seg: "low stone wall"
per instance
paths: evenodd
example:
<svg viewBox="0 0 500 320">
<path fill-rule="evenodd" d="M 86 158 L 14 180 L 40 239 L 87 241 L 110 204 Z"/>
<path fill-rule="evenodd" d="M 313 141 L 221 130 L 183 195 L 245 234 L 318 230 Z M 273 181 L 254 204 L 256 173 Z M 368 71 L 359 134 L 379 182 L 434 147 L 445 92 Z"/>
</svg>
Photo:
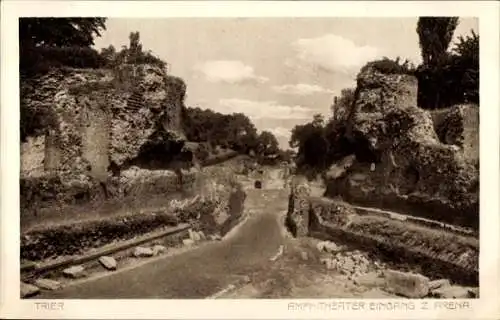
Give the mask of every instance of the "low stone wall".
<svg viewBox="0 0 500 320">
<path fill-rule="evenodd" d="M 117 241 L 125 240 L 166 227 L 177 225 L 181 223 L 188 223 L 196 230 L 202 230 L 205 234 L 222 233 L 231 229 L 241 216 L 246 195 L 236 184 L 229 184 L 224 180 L 221 172 L 220 180 L 213 179 L 203 185 L 204 190 L 194 197 L 179 201 L 175 200 L 171 201 L 169 206 L 146 212 L 133 212 L 123 215 L 100 218 L 84 221 L 72 221 L 55 225 L 50 225 L 32 228 L 23 232 L 21 236 L 21 258 L 34 261 L 60 256 L 80 254 L 89 250 Z"/>
<path fill-rule="evenodd" d="M 106 179 L 96 179 L 88 175 L 64 175 L 58 174 L 50 175 L 46 174 L 30 177 L 24 177 L 20 179 L 20 202 L 22 215 L 33 214 L 38 210 L 55 206 L 61 207 L 70 206 L 78 206 L 90 203 L 129 197 L 135 197 L 139 198 L 159 194 L 173 194 L 177 192 L 191 192 L 199 185 L 200 173 L 197 169 L 182 170 L 182 185 L 179 184 L 179 178 L 173 170 L 151 170 L 131 167 L 120 173 L 119 177 L 110 176 Z M 221 165 L 225 167 L 225 163 L 238 157 L 238 153 L 231 151 L 216 157 L 211 158 L 201 165 L 208 167 Z M 232 173 L 236 168 L 230 167 Z M 204 171 L 209 170 L 205 167 Z"/>
<path fill-rule="evenodd" d="M 59 175 L 55 175 L 21 179 L 20 184 L 21 215 L 34 214 L 41 209 L 55 207 L 74 207 L 116 199 L 123 199 L 129 197 L 139 198 L 159 194 L 172 194 L 176 192 L 187 192 L 192 190 L 197 182 L 198 174 L 195 170 L 183 171 L 182 185 L 179 184 L 179 177 L 171 170 L 145 170 L 137 168 L 133 168 L 124 171 L 119 177 L 109 177 L 106 183 L 85 175 L 67 177 Z"/>
</svg>

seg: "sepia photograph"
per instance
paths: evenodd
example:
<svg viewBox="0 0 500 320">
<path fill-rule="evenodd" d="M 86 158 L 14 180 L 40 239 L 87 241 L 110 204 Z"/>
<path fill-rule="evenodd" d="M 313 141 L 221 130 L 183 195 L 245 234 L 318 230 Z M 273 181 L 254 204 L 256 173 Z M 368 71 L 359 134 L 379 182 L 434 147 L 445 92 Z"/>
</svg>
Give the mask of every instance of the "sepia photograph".
<svg viewBox="0 0 500 320">
<path fill-rule="evenodd" d="M 121 16 L 95 10 L 96 14 L 28 15 L 17 17 L 18 89 L 9 107 L 14 113 L 18 102 L 18 127 L 17 156 L 4 150 L 17 162 L 13 167 L 1 166 L 19 178 L 18 203 L 19 213 L 8 212 L 16 224 L 16 251 L 9 251 L 9 275 L 19 286 L 3 292 L 36 311 L 65 313 L 70 299 L 81 303 L 78 310 L 85 311 L 85 301 L 116 302 L 159 300 L 194 301 L 202 299 L 237 301 L 242 299 L 286 301 L 283 312 L 325 311 L 408 312 L 431 308 L 461 316 L 475 304 L 494 297 L 484 272 L 495 273 L 495 265 L 485 265 L 486 225 L 497 220 L 484 220 L 482 178 L 499 180 L 484 170 L 480 144 L 486 103 L 496 109 L 480 95 L 480 64 L 483 58 L 483 35 L 479 15 L 405 13 L 398 16 L 267 16 L 187 16 Z M 327 304 L 307 304 L 299 299 L 327 299 Z M 352 299 L 348 307 L 342 299 Z"/>
<path fill-rule="evenodd" d="M 19 18 L 21 170 L 20 184 L 22 297 L 53 298 L 300 298 L 478 298 L 479 224 L 479 35 L 477 19 L 457 17 L 377 18 L 222 18 L 134 19 L 94 18 Z"/>
</svg>

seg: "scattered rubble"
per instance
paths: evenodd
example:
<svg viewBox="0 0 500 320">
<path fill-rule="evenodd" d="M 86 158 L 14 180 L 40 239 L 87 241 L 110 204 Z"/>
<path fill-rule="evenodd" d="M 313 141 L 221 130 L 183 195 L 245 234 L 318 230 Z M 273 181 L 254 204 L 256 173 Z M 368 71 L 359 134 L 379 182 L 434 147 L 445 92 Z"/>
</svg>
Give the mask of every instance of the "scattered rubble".
<svg viewBox="0 0 500 320">
<path fill-rule="evenodd" d="M 455 285 L 447 285 L 431 291 L 431 296 L 435 298 L 454 299 L 465 299 L 476 298 L 477 295 L 474 289 Z"/>
<path fill-rule="evenodd" d="M 450 286 L 451 284 L 449 280 L 447 279 L 437 279 L 439 280 L 434 280 L 429 282 L 429 289 L 432 290 L 438 289 L 442 287 Z"/>
<path fill-rule="evenodd" d="M 324 241 L 318 243 L 316 247 L 321 254 L 320 261 L 325 266 L 327 270 L 338 272 L 350 280 L 356 285 L 370 289 L 382 290 L 390 294 L 394 294 L 408 298 L 412 298 L 417 299 L 426 297 L 450 299 L 463 299 L 476 298 L 480 295 L 478 288 L 460 286 L 452 283 L 449 279 L 442 279 L 430 280 L 427 276 L 412 272 L 405 272 L 388 269 L 384 263 L 370 260 L 366 254 L 357 250 L 353 251 L 329 252 L 325 249 L 328 242 Z"/>
<path fill-rule="evenodd" d="M 116 261 L 113 257 L 107 256 L 103 256 L 99 258 L 99 261 L 106 269 L 111 270 L 116 270 L 117 266 L 117 262 Z"/>
<path fill-rule="evenodd" d="M 43 279 L 37 279 L 34 284 L 38 287 L 42 289 L 49 290 L 56 290 L 60 288 L 61 288 L 61 284 L 57 281 L 51 279 L 47 279 L 41 278 Z"/>
<path fill-rule="evenodd" d="M 385 286 L 385 290 L 391 293 L 393 293 L 410 298 L 418 299 L 427 296 L 429 293 L 429 278 L 419 274 L 408 272 L 402 272 L 394 270 L 384 270 Z"/>
<path fill-rule="evenodd" d="M 85 268 L 81 265 L 76 265 L 78 266 L 74 266 L 64 269 L 63 271 L 63 275 L 69 278 L 71 278 L 75 279 L 84 277 L 86 275 L 85 270 Z"/>
<path fill-rule="evenodd" d="M 206 240 L 206 236 L 203 231 L 199 231 L 198 233 L 200 237 L 201 240 Z"/>
<path fill-rule="evenodd" d="M 154 254 L 153 250 L 150 248 L 140 247 L 136 247 L 134 252 L 134 256 L 137 257 L 152 257 Z"/>
<path fill-rule="evenodd" d="M 210 240 L 214 241 L 218 241 L 222 240 L 222 237 L 218 234 L 212 234 L 214 235 L 210 235 L 209 238 Z"/>
<path fill-rule="evenodd" d="M 384 266 L 380 263 L 370 262 L 367 256 L 359 251 L 346 251 L 340 252 L 334 250 L 339 250 L 339 247 L 332 242 L 327 243 L 323 242 L 320 242 L 317 247 L 322 250 L 319 252 L 328 252 L 320 259 L 322 263 L 326 265 L 329 270 L 336 270 L 352 278 L 357 277 L 372 270 L 381 270 Z"/>
<path fill-rule="evenodd" d="M 344 247 L 338 245 L 331 241 L 321 241 L 323 242 L 319 242 L 316 247 L 317 247 L 318 251 L 322 252 L 324 251 L 329 253 L 333 253 L 344 250 Z"/>
<path fill-rule="evenodd" d="M 308 253 L 303 251 L 302 253 L 301 251 L 301 259 L 305 261 L 307 261 L 309 257 L 308 258 Z"/>
<path fill-rule="evenodd" d="M 20 289 L 21 291 L 21 298 L 26 298 L 31 297 L 38 294 L 40 291 L 41 290 L 37 287 L 33 285 L 22 282 L 21 283 Z"/>
<path fill-rule="evenodd" d="M 152 247 L 153 255 L 155 255 L 155 256 L 163 253 L 167 251 L 167 248 L 165 246 L 161 245 L 156 245 Z"/>
</svg>

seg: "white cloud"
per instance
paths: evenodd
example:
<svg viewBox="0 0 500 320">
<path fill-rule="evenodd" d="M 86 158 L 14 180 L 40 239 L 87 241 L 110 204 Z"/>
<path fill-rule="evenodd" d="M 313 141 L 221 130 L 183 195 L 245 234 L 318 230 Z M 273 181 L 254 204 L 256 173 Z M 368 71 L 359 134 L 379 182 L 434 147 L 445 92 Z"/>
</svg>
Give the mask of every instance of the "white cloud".
<svg viewBox="0 0 500 320">
<path fill-rule="evenodd" d="M 309 64 L 327 71 L 333 71 L 350 72 L 357 69 L 362 66 L 367 62 L 374 59 L 380 54 L 377 48 L 369 46 L 359 46 L 349 39 L 333 34 L 327 34 L 316 38 L 311 38 L 299 39 L 292 44 L 297 54 L 297 58 L 300 62 Z M 285 61 L 289 66 L 294 65 L 293 61 Z"/>
<path fill-rule="evenodd" d="M 288 84 L 280 86 L 273 86 L 272 89 L 276 92 L 286 94 L 303 96 L 308 95 L 322 93 L 333 93 L 333 91 L 322 87 L 318 85 L 314 85 L 308 84 L 301 83 L 297 84 Z"/>
<path fill-rule="evenodd" d="M 214 61 L 207 61 L 204 63 L 195 66 L 195 70 L 199 71 L 205 76 L 208 81 L 216 83 L 219 82 L 234 84 L 249 83 L 265 83 L 270 79 L 255 75 L 254 69 L 250 66 L 246 65 L 240 61 L 226 60 L 216 60 Z"/>
<path fill-rule="evenodd" d="M 256 101 L 232 98 L 234 99 L 220 99 L 217 111 L 224 113 L 244 113 L 251 119 L 306 119 L 310 118 L 313 113 L 313 110 L 298 105 L 292 106 L 278 104 L 274 101 Z"/>
</svg>

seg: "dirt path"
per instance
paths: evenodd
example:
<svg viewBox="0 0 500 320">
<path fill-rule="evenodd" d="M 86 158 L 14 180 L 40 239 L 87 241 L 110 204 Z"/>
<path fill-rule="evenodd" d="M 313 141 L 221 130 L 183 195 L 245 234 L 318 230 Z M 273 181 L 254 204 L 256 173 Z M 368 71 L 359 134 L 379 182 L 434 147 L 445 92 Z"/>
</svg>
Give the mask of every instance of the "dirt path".
<svg viewBox="0 0 500 320">
<path fill-rule="evenodd" d="M 325 266 L 321 264 L 318 250 L 313 239 L 294 239 L 288 236 L 284 228 L 283 219 L 287 208 L 288 190 L 282 189 L 283 184 L 275 182 L 268 184 L 273 189 L 252 189 L 250 179 L 245 183 L 247 190 L 245 209 L 249 217 L 245 223 L 237 227 L 228 238 L 220 242 L 214 242 L 178 255 L 162 259 L 104 277 L 87 281 L 53 292 L 40 294 L 37 298 L 91 298 L 95 299 L 110 298 L 203 298 L 211 296 L 235 283 L 241 283 L 243 278 L 247 284 L 223 295 L 218 298 L 266 298 L 305 297 L 310 298 L 331 297 L 362 297 L 367 291 L 341 275 L 332 271 L 327 273 Z M 389 297 L 380 291 L 372 297 Z M 307 260 L 303 259 L 304 252 L 308 256 Z"/>
</svg>

